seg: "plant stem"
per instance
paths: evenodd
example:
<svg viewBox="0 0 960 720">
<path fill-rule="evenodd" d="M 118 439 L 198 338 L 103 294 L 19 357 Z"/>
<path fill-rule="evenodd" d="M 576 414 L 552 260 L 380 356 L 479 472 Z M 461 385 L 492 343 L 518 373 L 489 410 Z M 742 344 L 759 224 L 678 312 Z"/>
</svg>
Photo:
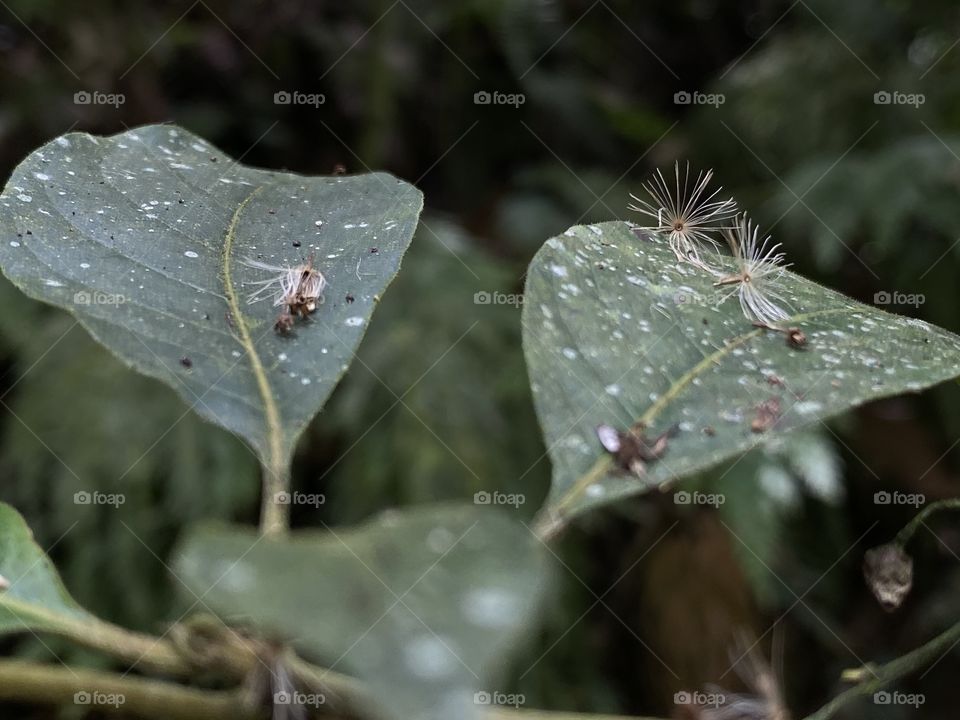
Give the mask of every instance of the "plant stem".
<svg viewBox="0 0 960 720">
<path fill-rule="evenodd" d="M 14 702 L 64 706 L 79 704 L 76 695 L 83 693 L 99 702 L 88 704 L 99 712 L 120 714 L 160 720 L 262 720 L 262 709 L 247 701 L 241 690 L 229 692 L 196 690 L 169 683 L 82 669 L 51 666 L 20 661 L 0 661 L 0 700 Z"/>
<path fill-rule="evenodd" d="M 952 498 L 935 502 L 927 506 L 910 521 L 897 535 L 894 542 L 902 548 L 907 544 L 915 533 L 929 516 L 941 510 L 960 510 L 960 498 Z"/>
<path fill-rule="evenodd" d="M 56 632 L 60 635 L 89 648 L 96 650 L 129 663 L 131 669 L 135 665 L 161 674 L 175 676 L 188 676 L 194 671 L 171 642 L 165 639 L 133 632 L 101 620 L 88 620 L 62 624 Z"/>
<path fill-rule="evenodd" d="M 260 530 L 264 536 L 282 536 L 286 534 L 289 528 L 289 504 L 276 501 L 277 494 L 289 492 L 290 478 L 289 471 L 285 460 L 282 456 L 274 467 L 264 465 L 263 470 Z"/>
<path fill-rule="evenodd" d="M 898 679 L 907 675 L 925 665 L 937 662 L 960 641 L 960 622 L 953 626 L 917 649 L 878 668 L 872 670 L 870 679 L 866 680 L 842 693 L 814 713 L 808 716 L 804 720 L 828 720 L 843 706 L 853 700 L 868 696 Z"/>
</svg>

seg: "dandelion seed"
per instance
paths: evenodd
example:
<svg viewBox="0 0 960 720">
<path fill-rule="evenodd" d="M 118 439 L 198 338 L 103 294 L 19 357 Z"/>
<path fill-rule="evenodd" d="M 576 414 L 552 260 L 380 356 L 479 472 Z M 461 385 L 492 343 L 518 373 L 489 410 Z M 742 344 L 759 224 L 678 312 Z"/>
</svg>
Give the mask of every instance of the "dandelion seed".
<svg viewBox="0 0 960 720">
<path fill-rule="evenodd" d="M 741 309 L 747 318 L 766 325 L 786 319 L 789 315 L 776 301 L 787 304 L 784 298 L 775 291 L 774 286 L 788 266 L 783 264 L 785 253 L 778 252 L 779 244 L 770 245 L 771 236 L 767 236 L 760 242 L 759 230 L 744 212 L 734 229 L 724 232 L 739 268 L 737 273 L 722 277 L 716 282 L 715 286 L 735 285 L 734 290 L 722 299 L 721 303 L 734 293 L 738 294 Z"/>
<path fill-rule="evenodd" d="M 678 161 L 675 165 L 675 188 L 671 188 L 660 170 L 656 171 L 651 180 L 642 186 L 654 202 L 650 202 L 630 194 L 637 204 L 630 205 L 629 209 L 639 212 L 655 220 L 657 224 L 643 229 L 667 234 L 670 246 L 679 260 L 685 260 L 700 267 L 708 269 L 700 256 L 700 244 L 704 243 L 715 248 L 719 245 L 710 234 L 724 229 L 726 222 L 736 217 L 737 209 L 733 199 L 719 200 L 714 199 L 723 188 L 719 188 L 708 194 L 707 187 L 713 175 L 712 170 L 698 173 L 691 190 L 690 183 L 690 167 L 688 162 L 682 180 Z"/>
</svg>

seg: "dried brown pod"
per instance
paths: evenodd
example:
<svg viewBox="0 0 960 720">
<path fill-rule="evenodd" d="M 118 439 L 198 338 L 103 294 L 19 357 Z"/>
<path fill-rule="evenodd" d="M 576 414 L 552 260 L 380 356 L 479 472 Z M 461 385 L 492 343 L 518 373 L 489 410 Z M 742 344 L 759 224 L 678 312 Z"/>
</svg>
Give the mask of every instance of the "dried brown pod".
<svg viewBox="0 0 960 720">
<path fill-rule="evenodd" d="M 891 612 L 898 609 L 912 588 L 913 570 L 913 560 L 899 544 L 891 543 L 868 550 L 864 557 L 863 571 L 866 583 L 884 610 Z"/>
</svg>

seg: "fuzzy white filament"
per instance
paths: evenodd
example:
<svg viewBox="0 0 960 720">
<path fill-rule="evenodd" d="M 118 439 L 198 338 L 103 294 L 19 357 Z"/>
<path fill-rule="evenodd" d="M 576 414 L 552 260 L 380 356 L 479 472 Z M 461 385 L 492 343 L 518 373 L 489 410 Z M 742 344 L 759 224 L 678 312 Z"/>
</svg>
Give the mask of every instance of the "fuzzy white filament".
<svg viewBox="0 0 960 720">
<path fill-rule="evenodd" d="M 738 266 L 738 272 L 721 278 L 716 282 L 716 286 L 735 285 L 734 289 L 722 299 L 721 303 L 734 293 L 738 294 L 741 309 L 747 318 L 766 325 L 786 319 L 789 315 L 778 303 L 787 304 L 784 298 L 776 292 L 775 285 L 788 266 L 783 264 L 785 254 L 778 251 L 780 244 L 772 244 L 770 235 L 759 240 L 759 230 L 744 212 L 735 227 L 724 232 Z"/>
<path fill-rule="evenodd" d="M 642 229 L 668 234 L 669 245 L 679 260 L 684 260 L 703 268 L 707 267 L 700 256 L 701 242 L 716 248 L 718 244 L 710 234 L 724 229 L 727 222 L 735 217 L 737 212 L 736 204 L 733 199 L 715 200 L 722 187 L 708 193 L 707 187 L 713 175 L 712 170 L 698 173 L 691 189 L 689 162 L 681 175 L 678 161 L 675 165 L 675 187 L 671 188 L 659 169 L 643 187 L 653 202 L 631 195 L 636 204 L 628 207 L 655 220 L 657 224 L 647 226 Z"/>
<path fill-rule="evenodd" d="M 280 306 L 289 303 L 297 297 L 306 303 L 308 311 L 312 312 L 315 308 L 318 300 L 322 303 L 322 294 L 327 285 L 325 277 L 308 263 L 294 267 L 281 267 L 246 258 L 242 264 L 252 268 L 272 273 L 274 275 L 268 279 L 246 283 L 257 288 L 247 296 L 247 304 L 253 304 L 273 296 L 273 306 Z"/>
</svg>

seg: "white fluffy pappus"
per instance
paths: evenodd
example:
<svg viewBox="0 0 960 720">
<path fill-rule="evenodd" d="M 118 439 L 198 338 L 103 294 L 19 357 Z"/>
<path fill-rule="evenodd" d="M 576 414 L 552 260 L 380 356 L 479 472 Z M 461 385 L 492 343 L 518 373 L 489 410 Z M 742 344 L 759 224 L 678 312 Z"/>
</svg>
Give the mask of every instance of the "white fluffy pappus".
<svg viewBox="0 0 960 720">
<path fill-rule="evenodd" d="M 725 229 L 727 221 L 733 220 L 738 212 L 734 199 L 715 200 L 722 186 L 711 192 L 707 189 L 713 175 L 712 170 L 699 172 L 691 184 L 691 174 L 689 162 L 682 174 L 676 161 L 674 188 L 669 184 L 660 170 L 656 170 L 651 179 L 642 186 L 653 202 L 631 195 L 636 204 L 627 207 L 655 220 L 657 224 L 644 226 L 641 229 L 667 234 L 671 249 L 679 259 L 709 270 L 700 255 L 701 244 L 717 248 L 718 242 L 709 234 Z"/>
<path fill-rule="evenodd" d="M 769 325 L 788 318 L 788 312 L 782 308 L 789 303 L 776 291 L 776 284 L 788 266 L 784 264 L 785 254 L 778 251 L 780 244 L 771 244 L 771 237 L 767 236 L 760 240 L 759 230 L 745 213 L 738 217 L 738 221 L 734 227 L 724 232 L 738 267 L 738 272 L 719 278 L 713 285 L 718 286 L 734 285 L 733 289 L 721 299 L 720 304 L 734 294 L 738 295 L 741 308 L 747 318 L 764 325 Z"/>
</svg>

